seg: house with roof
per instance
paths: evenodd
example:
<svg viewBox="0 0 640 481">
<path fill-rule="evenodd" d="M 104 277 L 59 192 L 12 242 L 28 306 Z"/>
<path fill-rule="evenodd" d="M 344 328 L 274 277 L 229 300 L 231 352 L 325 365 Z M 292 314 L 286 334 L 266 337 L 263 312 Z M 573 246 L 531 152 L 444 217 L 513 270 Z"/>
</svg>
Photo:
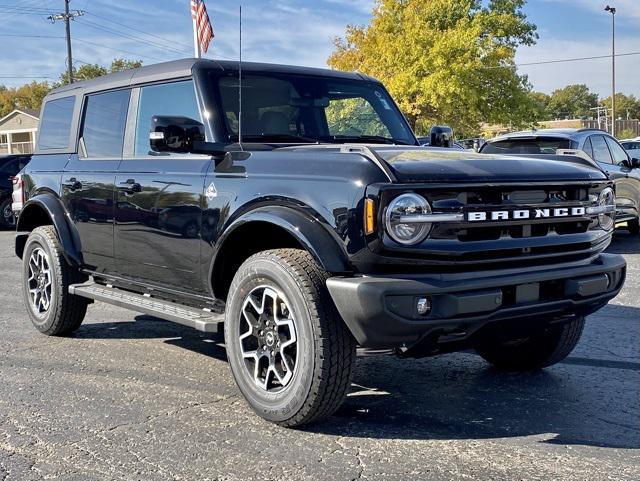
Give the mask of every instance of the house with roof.
<svg viewBox="0 0 640 481">
<path fill-rule="evenodd" d="M 32 109 L 21 108 L 13 111 L 0 119 L 0 155 L 5 154 L 27 154 L 32 153 L 35 147 L 36 138 L 39 122 L 39 111 Z"/>
</svg>

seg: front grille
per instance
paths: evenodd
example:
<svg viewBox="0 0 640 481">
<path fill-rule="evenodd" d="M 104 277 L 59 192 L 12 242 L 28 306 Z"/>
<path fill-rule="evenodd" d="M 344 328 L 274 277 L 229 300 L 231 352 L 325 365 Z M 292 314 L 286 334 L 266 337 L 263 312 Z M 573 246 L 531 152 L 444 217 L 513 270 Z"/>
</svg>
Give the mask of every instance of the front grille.
<svg viewBox="0 0 640 481">
<path fill-rule="evenodd" d="M 519 220 L 470 221 L 446 222 L 432 225 L 429 237 L 420 244 L 409 248 L 397 246 L 384 234 L 383 238 L 384 254 L 405 259 L 417 259 L 428 261 L 434 266 L 455 266 L 460 269 L 483 269 L 550 264 L 588 258 L 605 249 L 610 240 L 610 235 L 599 228 L 598 219 L 585 214 L 577 217 L 534 218 Z M 552 209 L 566 207 L 591 206 L 603 188 L 607 186 L 606 182 L 590 182 L 564 185 L 475 186 L 471 188 L 438 188 L 410 189 L 426 198 L 431 205 L 434 213 L 464 213 L 472 211 L 507 211 L 523 209 Z M 382 205 L 387 205 L 390 199 L 408 190 L 382 192 Z"/>
</svg>

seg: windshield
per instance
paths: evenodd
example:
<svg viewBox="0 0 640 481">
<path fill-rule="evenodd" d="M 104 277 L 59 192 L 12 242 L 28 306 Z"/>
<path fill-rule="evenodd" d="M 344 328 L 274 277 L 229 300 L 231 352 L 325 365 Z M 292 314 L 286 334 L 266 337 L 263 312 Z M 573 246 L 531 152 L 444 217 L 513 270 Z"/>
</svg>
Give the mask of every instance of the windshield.
<svg viewBox="0 0 640 481">
<path fill-rule="evenodd" d="M 482 153 L 488 153 L 499 154 L 503 153 L 526 154 L 555 154 L 558 149 L 572 149 L 572 144 L 569 139 L 548 137 L 539 137 L 535 138 L 516 138 L 486 143 L 481 150 Z"/>
<path fill-rule="evenodd" d="M 370 82 L 301 75 L 251 73 L 243 76 L 242 97 L 242 140 L 248 142 L 283 143 L 334 143 L 357 142 L 415 145 L 415 139 L 404 119 L 387 92 L 379 85 Z M 238 141 L 238 79 L 236 74 L 216 79 L 224 113 L 224 118 L 229 141 Z"/>
</svg>

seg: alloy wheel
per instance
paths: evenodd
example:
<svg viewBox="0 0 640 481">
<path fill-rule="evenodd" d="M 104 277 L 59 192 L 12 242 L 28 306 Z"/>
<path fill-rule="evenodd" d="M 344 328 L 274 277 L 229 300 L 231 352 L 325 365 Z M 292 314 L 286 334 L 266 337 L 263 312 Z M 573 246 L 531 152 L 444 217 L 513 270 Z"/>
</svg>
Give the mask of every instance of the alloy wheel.
<svg viewBox="0 0 640 481">
<path fill-rule="evenodd" d="M 240 316 L 239 341 L 241 352 L 247 372 L 257 386 L 267 392 L 278 392 L 286 388 L 293 376 L 298 356 L 298 344 L 294 317 L 287 301 L 282 294 L 272 287 L 268 286 L 260 286 L 253 289 L 245 298 Z"/>
<path fill-rule="evenodd" d="M 29 295 L 34 312 L 39 315 L 46 313 L 51 305 L 52 293 L 52 272 L 48 255 L 42 248 L 38 247 L 32 251 L 28 266 L 29 270 L 28 285 Z"/>
</svg>

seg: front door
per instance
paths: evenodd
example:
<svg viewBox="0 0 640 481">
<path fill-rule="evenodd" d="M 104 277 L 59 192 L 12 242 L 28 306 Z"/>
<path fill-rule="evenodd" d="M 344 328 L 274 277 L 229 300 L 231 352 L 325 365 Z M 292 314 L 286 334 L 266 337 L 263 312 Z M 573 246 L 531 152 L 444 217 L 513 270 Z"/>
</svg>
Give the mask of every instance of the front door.
<svg viewBox="0 0 640 481">
<path fill-rule="evenodd" d="M 122 155 L 125 127 L 129 104 L 130 90 L 127 89 L 87 96 L 84 102 L 81 127 L 79 153 L 72 155 L 64 171 L 62 179 L 62 198 L 79 235 L 84 262 L 90 269 L 103 272 L 113 271 L 114 266 L 114 246 L 113 239 L 114 217 L 114 184 L 116 174 Z"/>
<path fill-rule="evenodd" d="M 148 284 L 197 293 L 207 292 L 200 263 L 201 235 L 201 222 L 203 202 L 204 178 L 211 162 L 210 157 L 190 154 L 159 154 L 149 151 L 149 136 L 151 118 L 155 115 L 185 116 L 201 121 L 192 80 L 147 86 L 134 91 L 133 98 L 137 100 L 137 120 L 129 154 L 125 153 L 115 180 L 116 189 L 115 218 L 115 248 L 118 272 L 125 277 Z"/>
<path fill-rule="evenodd" d="M 640 183 L 639 174 L 637 169 L 632 169 L 631 160 L 628 154 L 617 141 L 610 137 L 605 137 L 607 143 L 611 152 L 614 165 L 620 174 L 624 174 L 624 178 L 620 178 L 617 184 L 616 196 L 619 200 L 621 211 L 624 216 L 628 216 L 632 218 L 636 218 L 639 212 L 640 196 Z"/>
</svg>

